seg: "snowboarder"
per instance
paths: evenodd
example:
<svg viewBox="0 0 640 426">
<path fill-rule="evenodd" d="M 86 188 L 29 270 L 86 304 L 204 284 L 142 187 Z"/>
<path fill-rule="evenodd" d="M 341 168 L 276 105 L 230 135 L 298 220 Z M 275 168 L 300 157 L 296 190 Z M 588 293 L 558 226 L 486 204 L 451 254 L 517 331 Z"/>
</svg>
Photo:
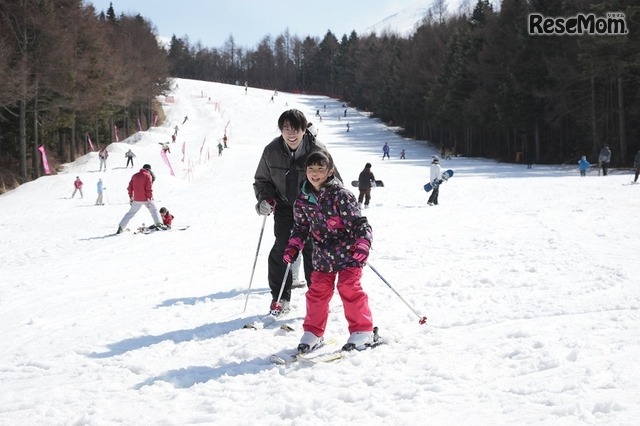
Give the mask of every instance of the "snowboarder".
<svg viewBox="0 0 640 426">
<path fill-rule="evenodd" d="M 385 143 L 383 147 L 383 155 L 382 159 L 383 161 L 385 157 L 389 159 L 390 161 L 390 149 L 388 143 Z"/>
<path fill-rule="evenodd" d="M 103 171 L 102 170 L 104 166 L 104 170 L 106 173 L 107 167 L 107 161 L 109 153 L 108 152 L 106 148 L 106 146 L 99 151 L 100 168 L 99 171 Z"/>
<path fill-rule="evenodd" d="M 103 191 L 107 189 L 103 187 L 103 183 L 101 178 L 100 177 L 97 183 L 97 189 L 98 197 L 97 197 L 95 205 L 104 205 L 103 200 Z"/>
<path fill-rule="evenodd" d="M 274 215 L 274 230 L 275 240 L 268 257 L 268 279 L 272 297 L 270 311 L 276 315 L 289 310 L 292 280 L 289 275 L 286 280 L 281 299 L 278 299 L 286 268 L 282 258 L 283 251 L 287 244 L 293 224 L 293 204 L 299 192 L 300 185 L 305 178 L 305 162 L 310 153 L 327 149 L 307 129 L 307 118 L 300 110 L 290 109 L 282 113 L 277 121 L 281 135 L 270 142 L 264 149 L 255 173 L 253 186 L 257 201 L 256 212 L 260 215 Z M 310 244 L 306 244 L 302 250 L 305 279 L 309 284 L 312 269 Z"/>
<path fill-rule="evenodd" d="M 611 157 L 611 152 L 609 148 L 609 145 L 605 145 L 600 152 L 598 160 L 601 167 L 603 176 L 605 176 L 608 174 L 608 170 Z"/>
<path fill-rule="evenodd" d="M 586 176 L 586 173 L 591 164 L 587 161 L 586 156 L 582 156 L 578 163 L 579 165 L 579 169 L 581 177 L 582 176 Z"/>
<path fill-rule="evenodd" d="M 125 158 L 127 158 L 127 162 L 125 168 L 127 168 L 130 163 L 132 168 L 134 167 L 133 158 L 137 156 L 131 151 L 133 150 L 129 149 L 125 154 Z"/>
<path fill-rule="evenodd" d="M 432 162 L 430 168 L 430 182 L 437 181 L 438 185 L 434 187 L 428 200 L 428 205 L 432 206 L 434 205 L 438 205 L 438 198 L 440 185 L 438 184 L 442 183 L 442 174 L 441 167 L 439 163 L 439 157 L 434 155 L 432 158 Z"/>
<path fill-rule="evenodd" d="M 151 171 L 151 165 L 145 164 L 141 170 L 133 175 L 130 181 L 127 189 L 130 201 L 130 209 L 123 217 L 119 224 L 116 234 L 122 233 L 131 219 L 135 216 L 139 209 L 143 206 L 147 207 L 152 217 L 153 223 L 157 226 L 163 226 L 156 207 L 153 200 L 153 179 Z"/>
<path fill-rule="evenodd" d="M 80 176 L 77 176 L 75 181 L 74 182 L 74 190 L 71 198 L 75 198 L 74 197 L 77 191 L 78 193 L 79 191 L 81 198 L 83 198 L 83 194 L 82 189 L 83 183 L 79 177 Z"/>
<path fill-rule="evenodd" d="M 371 170 L 372 165 L 370 163 L 366 163 L 364 169 L 360 172 L 358 180 L 358 187 L 359 191 L 358 202 L 361 207 L 364 199 L 364 207 L 368 208 L 371 197 L 371 190 L 372 182 L 375 182 L 375 178 Z"/>
<path fill-rule="evenodd" d="M 329 313 L 329 304 L 336 288 L 342 300 L 350 336 L 342 350 L 363 349 L 373 342 L 373 328 L 372 317 L 368 302 L 368 296 L 361 286 L 362 269 L 368 257 L 372 238 L 371 226 L 361 212 L 353 193 L 345 188 L 334 176 L 335 169 L 330 155 L 323 151 L 310 153 L 306 161 L 306 178 L 294 205 L 294 225 L 282 258 L 283 262 L 289 264 L 294 261 L 308 239 L 313 243 L 313 271 L 306 297 L 307 310 L 303 325 L 304 332 L 298 346 L 298 352 L 303 353 L 310 351 L 322 342 Z"/>
</svg>

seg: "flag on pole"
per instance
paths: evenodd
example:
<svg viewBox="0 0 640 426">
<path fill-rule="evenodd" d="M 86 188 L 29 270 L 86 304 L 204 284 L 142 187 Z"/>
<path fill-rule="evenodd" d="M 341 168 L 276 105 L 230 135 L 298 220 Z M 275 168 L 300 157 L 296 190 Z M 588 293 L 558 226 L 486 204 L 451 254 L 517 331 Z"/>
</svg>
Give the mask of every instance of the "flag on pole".
<svg viewBox="0 0 640 426">
<path fill-rule="evenodd" d="M 167 165 L 169 167 L 170 173 L 171 176 L 175 176 L 175 175 L 169 160 L 164 149 L 161 149 L 161 150 L 160 154 L 164 161 Z"/>
<path fill-rule="evenodd" d="M 46 155 L 44 145 L 42 145 L 37 149 L 41 152 L 42 162 L 45 174 L 49 175 L 51 172 Z"/>
<path fill-rule="evenodd" d="M 89 133 L 86 134 L 86 135 L 88 143 L 90 147 L 91 151 L 95 151 L 95 149 L 92 143 Z"/>
</svg>

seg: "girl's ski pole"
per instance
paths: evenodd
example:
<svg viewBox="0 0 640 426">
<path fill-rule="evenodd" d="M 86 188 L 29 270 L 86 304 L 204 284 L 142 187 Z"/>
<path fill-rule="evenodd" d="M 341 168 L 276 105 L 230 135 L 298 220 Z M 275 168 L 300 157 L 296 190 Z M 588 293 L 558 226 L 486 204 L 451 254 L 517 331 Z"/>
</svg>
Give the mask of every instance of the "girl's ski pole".
<svg viewBox="0 0 640 426">
<path fill-rule="evenodd" d="M 427 320 L 427 318 L 428 317 L 419 315 L 409 304 L 387 281 L 370 263 L 366 263 L 390 289 L 404 302 L 415 315 L 418 316 L 419 320 L 419 324 L 425 324 Z"/>
</svg>

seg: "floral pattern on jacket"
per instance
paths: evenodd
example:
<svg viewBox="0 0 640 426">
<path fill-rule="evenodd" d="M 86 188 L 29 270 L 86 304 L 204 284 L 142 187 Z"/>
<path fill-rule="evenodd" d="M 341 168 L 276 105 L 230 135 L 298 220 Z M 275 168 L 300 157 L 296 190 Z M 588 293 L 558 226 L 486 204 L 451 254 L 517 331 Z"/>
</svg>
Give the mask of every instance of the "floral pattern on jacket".
<svg viewBox="0 0 640 426">
<path fill-rule="evenodd" d="M 332 179 L 317 193 L 308 181 L 303 182 L 300 193 L 294 204 L 294 226 L 291 233 L 291 239 L 298 238 L 302 241 L 309 239 L 312 244 L 312 261 L 314 270 L 322 272 L 335 272 L 351 267 L 363 267 L 364 263 L 355 260 L 352 256 L 355 243 L 358 238 L 363 238 L 372 243 L 372 230 L 366 217 L 362 216 L 356 199 L 352 192 L 344 188 L 339 179 Z"/>
</svg>

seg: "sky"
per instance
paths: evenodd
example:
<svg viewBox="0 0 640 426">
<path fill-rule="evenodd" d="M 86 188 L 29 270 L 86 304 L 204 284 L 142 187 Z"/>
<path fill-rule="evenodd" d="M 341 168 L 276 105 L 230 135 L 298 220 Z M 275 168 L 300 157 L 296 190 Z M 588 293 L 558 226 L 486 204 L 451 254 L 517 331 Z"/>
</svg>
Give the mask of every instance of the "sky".
<svg viewBox="0 0 640 426">
<path fill-rule="evenodd" d="M 427 0 L 407 2 L 402 0 L 331 0 L 298 2 L 294 3 L 278 0 L 238 0 L 227 2 L 204 0 L 187 0 L 180 2 L 173 0 L 142 1 L 138 0 L 85 0 L 85 4 L 92 3 L 98 11 L 106 11 L 112 2 L 116 14 L 139 14 L 146 18 L 156 26 L 161 39 L 170 40 L 173 34 L 182 39 L 186 35 L 193 46 L 200 41 L 204 47 L 215 48 L 222 47 L 232 34 L 237 45 L 253 48 L 267 35 L 275 37 L 289 30 L 290 35 L 297 35 L 302 38 L 308 35 L 322 38 L 330 29 L 339 40 L 344 34 L 349 35 L 354 29 L 358 34 L 367 33 L 374 29 L 379 32 L 387 28 L 387 25 L 377 26 L 382 20 L 405 10 L 412 12 L 407 16 L 403 15 L 392 23 L 393 28 L 411 29 L 424 14 L 425 9 L 431 5 L 432 0 Z M 460 2 L 457 0 L 449 0 L 450 10 Z"/>
<path fill-rule="evenodd" d="M 176 79 L 172 103 L 162 97 L 166 120 L 157 126 L 110 145 L 107 171 L 100 172 L 97 152 L 87 153 L 52 176 L 44 176 L 0 196 L 0 384 L 0 425 L 342 425 L 636 425 L 640 416 L 640 261 L 640 227 L 635 226 L 640 208 L 640 185 L 633 185 L 631 169 L 614 169 L 609 176 L 599 176 L 595 168 L 581 178 L 576 165 L 521 165 L 460 156 L 442 160 L 442 167 L 456 172 L 441 188 L 438 207 L 426 205 L 430 158 L 438 152 L 429 142 L 408 140 L 366 113 L 325 97 L 277 93 L 260 89 Z M 373 244 L 368 262 L 387 283 L 366 266 L 361 280 L 384 344 L 370 351 L 350 353 L 336 362 L 279 366 L 270 362 L 271 354 L 285 356 L 299 344 L 305 312 L 305 288 L 293 290 L 291 314 L 270 327 L 262 327 L 256 316 L 267 313 L 271 299 L 267 283 L 267 255 L 273 243 L 273 218 L 262 219 L 254 210 L 253 176 L 264 146 L 277 136 L 277 117 L 288 108 L 300 108 L 317 127 L 319 140 L 326 144 L 346 181 L 355 180 L 367 161 L 384 187 L 373 189 L 371 207 L 363 211 L 372 226 Z M 154 200 L 175 215 L 174 230 L 136 235 L 135 228 L 152 220 L 144 207 L 128 225 L 130 231 L 114 236 L 118 223 L 129 208 L 126 187 L 132 175 L 147 162 L 155 173 Z M 334 295 L 325 338 L 327 352 L 335 351 L 349 338 L 340 298 Z M 105 182 L 105 205 L 95 205 L 98 178 Z M 71 197 L 76 175 L 84 182 L 83 197 Z M 169 166 L 160 157 L 160 143 L 170 143 Z M 229 145 L 218 157 L 217 146 L 226 131 Z M 135 152 L 134 168 L 125 168 L 128 148 Z M 389 142 L 391 159 L 382 161 L 382 146 Z M 169 142 L 178 125 L 177 141 Z M 294 331 L 279 329 L 285 323 Z M 250 322 L 256 330 L 242 328 Z"/>
</svg>

